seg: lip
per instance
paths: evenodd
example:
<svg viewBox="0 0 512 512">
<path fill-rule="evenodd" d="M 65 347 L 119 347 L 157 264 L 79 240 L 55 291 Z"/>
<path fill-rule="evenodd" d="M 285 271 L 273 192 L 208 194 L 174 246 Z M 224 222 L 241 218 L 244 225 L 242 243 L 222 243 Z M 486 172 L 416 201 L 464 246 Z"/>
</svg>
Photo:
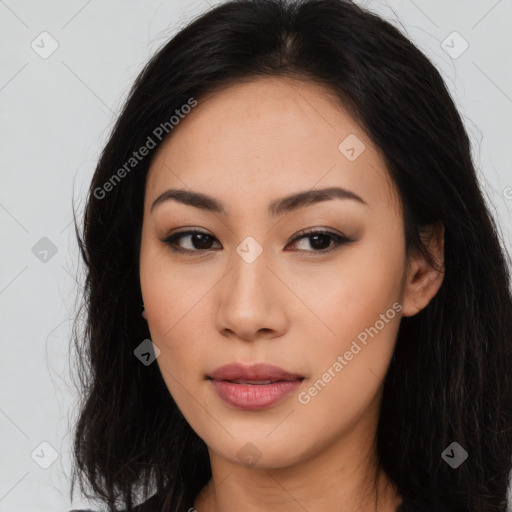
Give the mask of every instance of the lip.
<svg viewBox="0 0 512 512">
<path fill-rule="evenodd" d="M 211 372 L 208 377 L 214 380 L 223 381 L 227 380 L 230 381 L 236 380 L 259 381 L 271 380 L 276 381 L 292 381 L 305 378 L 304 376 L 294 373 L 289 372 L 277 366 L 265 363 L 258 363 L 251 365 L 245 365 L 235 362 L 220 367 Z"/>
<path fill-rule="evenodd" d="M 239 363 L 232 363 L 218 368 L 207 376 L 220 398 L 229 405 L 239 409 L 250 410 L 258 410 L 270 407 L 282 400 L 301 385 L 305 377 L 298 374 L 292 373 L 273 365 L 262 363 L 246 366 Z"/>
</svg>

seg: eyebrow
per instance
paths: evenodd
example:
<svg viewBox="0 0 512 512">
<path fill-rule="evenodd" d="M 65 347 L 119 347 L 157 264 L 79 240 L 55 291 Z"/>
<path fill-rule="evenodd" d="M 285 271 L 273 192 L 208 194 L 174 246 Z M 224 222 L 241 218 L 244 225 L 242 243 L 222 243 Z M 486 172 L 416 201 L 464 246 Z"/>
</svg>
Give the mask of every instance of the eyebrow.
<svg viewBox="0 0 512 512">
<path fill-rule="evenodd" d="M 353 200 L 365 205 L 368 205 L 362 198 L 353 192 L 339 187 L 330 187 L 328 188 L 304 191 L 300 192 L 275 200 L 269 204 L 268 211 L 270 216 L 275 216 L 318 203 L 334 199 L 346 199 Z M 155 207 L 166 201 L 171 200 L 187 205 L 204 210 L 227 215 L 225 208 L 222 202 L 204 193 L 181 189 L 169 189 L 162 193 L 153 203 L 150 211 L 152 212 Z"/>
</svg>

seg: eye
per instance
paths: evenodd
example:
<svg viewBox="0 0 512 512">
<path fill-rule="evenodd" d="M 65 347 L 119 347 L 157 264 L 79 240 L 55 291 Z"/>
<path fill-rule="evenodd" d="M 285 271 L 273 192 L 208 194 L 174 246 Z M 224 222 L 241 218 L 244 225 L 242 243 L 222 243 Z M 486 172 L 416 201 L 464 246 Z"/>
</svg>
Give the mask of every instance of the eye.
<svg viewBox="0 0 512 512">
<path fill-rule="evenodd" d="M 212 248 L 212 242 L 216 240 L 214 237 L 204 232 L 196 230 L 189 230 L 176 233 L 160 240 L 170 247 L 172 251 L 180 253 L 190 253 L 207 251 Z M 313 251 L 305 249 L 304 252 L 323 253 L 329 252 L 338 248 L 342 245 L 353 241 L 342 235 L 321 229 L 315 229 L 301 231 L 289 244 L 297 243 L 299 241 L 309 239 L 309 246 L 315 249 Z M 188 247 L 184 247 L 178 242 L 183 239 L 188 239 Z M 335 243 L 331 244 L 332 240 Z"/>
<path fill-rule="evenodd" d="M 173 251 L 181 253 L 199 252 L 201 251 L 210 249 L 212 240 L 216 240 L 211 235 L 197 230 L 191 230 L 187 231 L 179 232 L 165 238 L 161 241 L 170 247 Z M 178 245 L 177 242 L 182 239 L 186 239 L 187 238 L 189 239 L 188 246 L 184 248 Z"/>
<path fill-rule="evenodd" d="M 310 251 L 306 250 L 306 252 L 326 253 L 335 250 L 341 246 L 352 241 L 354 241 L 342 235 L 332 232 L 324 230 L 319 228 L 299 232 L 297 236 L 290 242 L 293 243 L 303 240 L 309 239 L 309 246 L 317 249 L 318 250 Z M 335 242 L 331 245 L 330 241 L 334 241 Z"/>
</svg>

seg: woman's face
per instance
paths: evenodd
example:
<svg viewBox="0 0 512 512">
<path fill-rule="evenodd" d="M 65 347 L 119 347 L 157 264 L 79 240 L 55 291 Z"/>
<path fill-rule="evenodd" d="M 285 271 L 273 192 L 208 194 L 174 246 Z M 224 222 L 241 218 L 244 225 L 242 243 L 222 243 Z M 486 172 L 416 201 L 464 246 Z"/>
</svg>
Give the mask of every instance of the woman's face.
<svg viewBox="0 0 512 512">
<path fill-rule="evenodd" d="M 175 127 L 170 138 L 160 147 L 151 165 L 146 184 L 139 275 L 152 342 L 161 350 L 157 362 L 170 393 L 192 428 L 209 446 L 210 452 L 228 462 L 269 468 L 290 466 L 349 440 L 354 448 L 367 443 L 377 422 L 383 380 L 393 352 L 401 315 L 414 314 L 414 298 L 407 295 L 405 245 L 401 208 L 380 154 L 364 132 L 321 86 L 269 78 L 253 82 L 234 85 L 202 101 Z M 231 363 L 275 365 L 292 375 L 231 373 L 209 378 L 217 368 Z M 169 197 L 154 201 L 171 188 L 189 193 L 183 201 Z M 338 192 L 321 194 L 323 188 Z"/>
</svg>

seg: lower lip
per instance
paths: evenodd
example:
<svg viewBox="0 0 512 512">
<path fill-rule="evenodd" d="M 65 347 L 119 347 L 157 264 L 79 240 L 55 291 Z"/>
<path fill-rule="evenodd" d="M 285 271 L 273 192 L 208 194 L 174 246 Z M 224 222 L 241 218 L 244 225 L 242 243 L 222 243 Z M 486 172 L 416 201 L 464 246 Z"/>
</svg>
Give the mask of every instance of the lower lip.
<svg viewBox="0 0 512 512">
<path fill-rule="evenodd" d="M 280 381 L 269 384 L 256 385 L 242 384 L 226 381 L 210 380 L 216 392 L 226 403 L 240 409 L 249 410 L 257 410 L 266 408 L 276 404 L 298 388 L 302 382 L 301 380 L 286 381 Z"/>
</svg>

